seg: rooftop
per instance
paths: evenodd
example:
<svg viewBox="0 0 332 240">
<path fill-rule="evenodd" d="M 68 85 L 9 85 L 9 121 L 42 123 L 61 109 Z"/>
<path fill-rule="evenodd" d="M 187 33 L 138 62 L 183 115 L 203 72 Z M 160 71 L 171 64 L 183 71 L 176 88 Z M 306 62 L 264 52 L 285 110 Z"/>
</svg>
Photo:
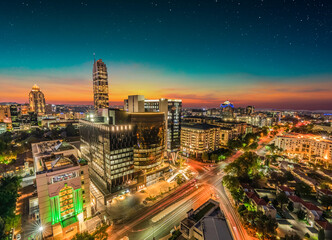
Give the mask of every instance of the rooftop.
<svg viewBox="0 0 332 240">
<path fill-rule="evenodd" d="M 311 203 L 307 202 L 303 202 L 302 205 L 306 207 L 308 210 L 313 211 L 323 211 L 315 205 Z"/>
<path fill-rule="evenodd" d="M 316 220 L 315 222 L 322 228 L 325 230 L 332 230 L 332 224 L 325 220 L 326 221 L 322 220 Z"/>
<path fill-rule="evenodd" d="M 231 233 L 228 227 L 227 222 L 225 219 L 216 217 L 204 217 L 202 221 L 201 227 L 204 235 L 204 239 L 211 240 L 233 240 L 232 234 Z"/>
<path fill-rule="evenodd" d="M 288 197 L 292 202 L 299 203 L 304 203 L 304 202 L 300 197 L 296 196 L 288 196 Z"/>
<path fill-rule="evenodd" d="M 215 204 L 211 202 L 208 203 L 208 204 L 204 206 L 205 205 L 201 205 L 204 207 L 202 208 L 197 209 L 194 213 L 193 218 L 195 221 L 199 221 L 202 217 L 206 215 L 211 209 L 215 207 Z"/>
<path fill-rule="evenodd" d="M 331 191 L 327 189 L 318 189 L 320 190 L 316 190 L 324 194 L 325 195 L 332 195 L 332 191 Z"/>
<path fill-rule="evenodd" d="M 312 140 L 316 141 L 321 142 L 331 143 L 332 145 L 332 140 L 324 138 L 319 135 L 309 134 L 292 133 L 287 133 L 287 134 L 280 136 L 277 137 L 284 138 L 305 139 Z"/>
<path fill-rule="evenodd" d="M 209 124 L 204 123 L 202 124 L 192 124 L 194 125 L 186 124 L 182 124 L 182 126 L 180 127 L 185 128 L 193 129 L 202 130 L 208 130 L 214 128 L 218 128 L 218 126 L 211 125 Z"/>
<path fill-rule="evenodd" d="M 278 186 L 282 191 L 287 192 L 294 192 L 296 191 L 286 186 Z"/>
<path fill-rule="evenodd" d="M 32 144 L 32 152 L 36 168 L 36 172 L 48 171 L 52 171 L 56 169 L 62 169 L 69 166 L 78 166 L 77 152 L 78 150 L 71 144 L 63 141 L 57 140 L 49 141 Z"/>
</svg>

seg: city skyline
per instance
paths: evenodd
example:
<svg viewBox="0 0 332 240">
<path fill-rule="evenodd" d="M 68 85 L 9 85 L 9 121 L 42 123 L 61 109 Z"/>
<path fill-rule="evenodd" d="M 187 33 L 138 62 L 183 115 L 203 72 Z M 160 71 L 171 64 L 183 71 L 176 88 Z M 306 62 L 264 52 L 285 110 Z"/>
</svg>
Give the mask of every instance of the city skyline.
<svg viewBox="0 0 332 240">
<path fill-rule="evenodd" d="M 241 1 L 192 1 L 191 5 L 183 1 L 177 2 L 143 1 L 138 5 L 131 1 L 121 4 L 117 1 L 107 2 L 97 5 L 90 1 L 73 1 L 68 4 L 61 0 L 56 3 L 13 1 L 9 3 L 1 3 L 1 24 L 6 36 L 0 37 L 0 47 L 3 56 L 0 61 L 0 80 L 2 87 L 0 91 L 0 102 L 28 102 L 28 92 L 34 84 L 40 86 L 45 95 L 46 103 L 63 104 L 93 104 L 92 73 L 93 53 L 104 61 L 109 69 L 110 105 L 122 105 L 126 96 L 138 94 L 151 98 L 182 98 L 184 107 L 219 107 L 222 102 L 229 100 L 236 106 L 254 105 L 259 108 L 318 110 L 331 110 L 332 103 L 331 62 L 329 55 L 331 51 L 331 18 L 327 17 L 331 10 L 326 1 L 293 1 L 272 4 L 265 1 L 254 1 L 254 5 Z M 11 14 L 14 8 L 16 14 Z"/>
</svg>

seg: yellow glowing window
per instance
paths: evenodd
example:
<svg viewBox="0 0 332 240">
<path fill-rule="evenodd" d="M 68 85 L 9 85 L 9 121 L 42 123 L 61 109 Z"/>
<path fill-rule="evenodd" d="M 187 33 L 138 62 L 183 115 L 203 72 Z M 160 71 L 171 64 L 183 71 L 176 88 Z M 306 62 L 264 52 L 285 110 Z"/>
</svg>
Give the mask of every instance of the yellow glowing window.
<svg viewBox="0 0 332 240">
<path fill-rule="evenodd" d="M 74 212 L 73 195 L 73 191 L 72 187 L 66 186 L 60 191 L 59 195 L 60 205 L 60 209 L 61 217 L 64 218 L 66 217 Z"/>
</svg>

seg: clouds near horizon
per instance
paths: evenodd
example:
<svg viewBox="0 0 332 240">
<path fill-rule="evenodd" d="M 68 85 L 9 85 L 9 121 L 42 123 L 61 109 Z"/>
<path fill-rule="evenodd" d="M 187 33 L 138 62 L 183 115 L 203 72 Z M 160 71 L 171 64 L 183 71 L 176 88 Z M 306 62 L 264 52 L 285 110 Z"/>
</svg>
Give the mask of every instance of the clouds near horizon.
<svg viewBox="0 0 332 240">
<path fill-rule="evenodd" d="M 254 105 L 258 108 L 312 109 L 331 110 L 332 102 L 332 75 L 317 75 L 301 77 L 282 77 L 258 76 L 247 74 L 188 74 L 181 72 L 174 72 L 153 66 L 134 63 L 106 62 L 109 74 L 110 104 L 122 104 L 124 99 L 129 95 L 140 94 L 148 98 L 182 98 L 184 107 L 217 107 L 226 100 L 230 100 L 237 106 Z M 93 99 L 92 86 L 92 62 L 77 66 L 52 69 L 31 70 L 22 68 L 0 69 L 0 80 L 1 84 L 0 95 L 0 102 L 27 102 L 30 89 L 36 83 L 44 93 L 48 103 L 65 104 L 91 104 Z"/>
</svg>

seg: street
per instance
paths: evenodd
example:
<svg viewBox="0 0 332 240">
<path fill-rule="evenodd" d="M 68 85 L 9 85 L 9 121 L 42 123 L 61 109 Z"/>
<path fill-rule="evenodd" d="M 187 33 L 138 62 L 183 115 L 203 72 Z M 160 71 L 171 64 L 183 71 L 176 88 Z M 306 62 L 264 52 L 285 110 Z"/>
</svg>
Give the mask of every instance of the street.
<svg viewBox="0 0 332 240">
<path fill-rule="evenodd" d="M 114 226 L 108 229 L 109 236 L 108 240 L 116 240 L 126 236 L 131 240 L 138 240 L 159 239 L 169 234 L 172 229 L 180 224 L 181 220 L 187 216 L 187 212 L 192 208 L 195 209 L 212 197 L 219 201 L 221 209 L 224 213 L 234 237 L 237 240 L 246 240 L 251 239 L 242 225 L 240 218 L 237 212 L 233 207 L 231 202 L 222 184 L 222 179 L 224 175 L 222 171 L 225 166 L 239 157 L 244 153 L 242 150 L 236 152 L 225 161 L 213 165 L 191 160 L 187 164 L 194 171 L 198 172 L 196 179 L 192 180 L 180 187 L 174 192 L 168 196 L 147 209 L 137 218 L 124 224 Z M 264 151 L 264 146 L 274 139 L 264 137 L 259 141 L 259 145 L 256 151 Z"/>
<path fill-rule="evenodd" d="M 129 237 L 129 239 L 153 239 L 154 236 L 157 240 L 158 239 L 168 234 L 174 227 L 179 225 L 180 221 L 186 217 L 186 213 L 192 208 L 195 209 L 197 208 L 213 196 L 220 202 L 220 207 L 224 212 L 231 227 L 231 230 L 236 237 L 236 239 L 244 240 L 249 238 L 239 219 L 238 215 L 231 205 L 221 183 L 223 175 L 218 174 L 225 164 L 226 163 L 221 163 L 213 167 L 206 167 L 202 164 L 196 161 L 191 161 L 187 164 L 199 172 L 197 179 L 197 182 L 191 181 L 180 188 L 167 198 L 162 200 L 151 207 L 142 215 L 138 218 L 125 225 L 117 226 L 109 230 L 109 239 L 115 240 L 125 236 Z M 228 161 L 232 161 L 241 155 L 243 153 L 239 151 L 230 157 Z M 156 216 L 162 212 L 162 216 Z"/>
</svg>

